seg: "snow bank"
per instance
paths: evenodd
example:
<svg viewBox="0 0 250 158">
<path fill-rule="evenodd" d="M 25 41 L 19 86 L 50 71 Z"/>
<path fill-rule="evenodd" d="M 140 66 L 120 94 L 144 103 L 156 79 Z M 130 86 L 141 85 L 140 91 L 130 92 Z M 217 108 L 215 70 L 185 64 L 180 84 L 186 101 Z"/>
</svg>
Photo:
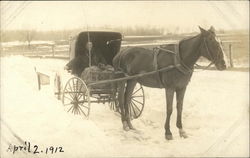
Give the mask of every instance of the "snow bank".
<svg viewBox="0 0 250 158">
<path fill-rule="evenodd" d="M 19 56 L 1 57 L 1 118 L 12 128 L 14 132 L 24 140 L 38 145 L 42 148 L 50 146 L 62 146 L 65 152 L 51 155 L 39 154 L 39 157 L 113 157 L 121 156 L 158 157 L 186 156 L 191 157 L 196 156 L 200 157 L 205 156 L 248 156 L 249 137 L 248 133 L 249 129 L 249 123 L 248 119 L 249 113 L 249 91 L 248 72 L 212 71 L 203 71 L 195 72 L 187 91 L 184 103 L 183 120 L 184 127 L 189 136 L 187 139 L 183 139 L 178 136 L 178 130 L 175 125 L 176 119 L 176 110 L 174 110 L 171 119 L 171 128 L 174 138 L 172 141 L 166 141 L 164 137 L 164 123 L 166 115 L 165 95 L 163 89 L 145 88 L 146 104 L 142 116 L 132 122 L 137 130 L 127 132 L 123 131 L 120 119 L 114 112 L 110 111 L 108 105 L 98 104 L 91 104 L 90 119 L 85 119 L 79 116 L 75 116 L 64 111 L 62 104 L 53 95 L 49 86 L 42 87 L 41 91 L 37 91 L 37 80 L 34 69 L 37 65 L 45 71 L 55 72 L 60 70 L 63 75 L 63 66 L 68 62 L 63 60 L 43 59 L 32 59 Z M 17 153 L 14 155 L 6 151 L 9 145 L 8 142 L 14 144 L 20 144 L 17 140 L 5 126 L 1 127 L 1 157 L 32 157 L 35 155 L 29 154 Z"/>
</svg>

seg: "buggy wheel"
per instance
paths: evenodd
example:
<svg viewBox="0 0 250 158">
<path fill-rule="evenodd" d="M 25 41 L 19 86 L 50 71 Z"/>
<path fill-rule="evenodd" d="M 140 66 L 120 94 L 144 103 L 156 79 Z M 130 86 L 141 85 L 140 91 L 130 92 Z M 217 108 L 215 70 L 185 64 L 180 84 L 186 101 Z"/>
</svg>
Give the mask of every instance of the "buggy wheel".
<svg viewBox="0 0 250 158">
<path fill-rule="evenodd" d="M 82 116 L 87 117 L 89 116 L 90 108 L 90 96 L 88 88 L 84 81 L 78 77 L 71 77 L 67 82 L 64 89 L 62 97 L 62 100 L 64 107 L 67 111 L 76 115 L 84 115 Z"/>
<path fill-rule="evenodd" d="M 62 87 L 61 81 L 61 77 L 62 76 L 58 75 L 58 73 L 55 74 L 54 83 L 54 94 L 59 101 L 61 99 Z"/>
<path fill-rule="evenodd" d="M 131 101 L 129 105 L 129 114 L 131 119 L 136 119 L 141 115 L 144 108 L 145 100 L 144 91 L 142 86 L 140 85 L 142 84 L 137 83 L 134 89 L 131 97 Z M 116 94 L 115 97 L 114 101 L 110 102 L 109 106 L 111 110 L 112 110 L 121 114 L 121 110 L 120 110 L 118 98 L 118 94 Z"/>
<path fill-rule="evenodd" d="M 143 88 L 141 84 L 137 83 L 134 89 L 131 97 L 131 101 L 129 105 L 129 109 L 130 117 L 131 119 L 135 119 L 139 117 L 141 115 L 144 108 L 145 100 L 144 92 Z"/>
</svg>

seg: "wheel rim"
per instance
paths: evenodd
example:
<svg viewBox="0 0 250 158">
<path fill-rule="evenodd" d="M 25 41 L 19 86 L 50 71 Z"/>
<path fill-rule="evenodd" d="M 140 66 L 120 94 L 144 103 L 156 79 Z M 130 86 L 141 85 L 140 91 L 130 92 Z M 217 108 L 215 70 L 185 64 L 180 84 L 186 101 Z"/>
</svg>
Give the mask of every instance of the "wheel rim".
<svg viewBox="0 0 250 158">
<path fill-rule="evenodd" d="M 63 97 L 62 100 L 64 107 L 67 112 L 72 113 L 75 115 L 82 115 L 86 117 L 88 117 L 90 112 L 90 97 L 88 89 L 85 83 L 81 79 L 77 77 L 72 77 L 74 78 L 69 79 L 65 86 L 63 93 Z"/>
<path fill-rule="evenodd" d="M 140 85 L 142 84 L 137 83 L 134 89 L 131 97 L 131 101 L 129 105 L 129 109 L 130 117 L 131 119 L 135 119 L 139 117 L 141 115 L 144 108 L 145 100 L 144 94 L 144 90 L 142 86 Z"/>
</svg>

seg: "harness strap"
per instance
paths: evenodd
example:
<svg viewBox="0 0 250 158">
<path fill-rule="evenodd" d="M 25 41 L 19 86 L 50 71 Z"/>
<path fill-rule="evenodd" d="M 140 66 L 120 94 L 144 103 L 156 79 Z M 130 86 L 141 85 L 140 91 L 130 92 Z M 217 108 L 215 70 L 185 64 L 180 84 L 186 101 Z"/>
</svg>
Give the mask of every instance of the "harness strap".
<svg viewBox="0 0 250 158">
<path fill-rule="evenodd" d="M 159 49 L 154 49 L 153 52 L 153 66 L 155 71 L 158 70 L 158 61 Z M 163 83 L 161 77 L 161 72 L 158 71 L 156 75 L 158 77 L 156 77 L 158 81 L 158 82 L 160 85 L 160 87 L 163 87 Z"/>
<path fill-rule="evenodd" d="M 174 62 L 175 66 L 178 70 L 184 74 L 188 74 L 189 73 L 193 71 L 191 70 L 190 69 L 190 68 L 183 63 L 180 57 L 179 47 L 180 45 L 178 42 L 175 46 L 176 57 L 175 55 L 174 60 Z"/>
<path fill-rule="evenodd" d="M 175 52 L 176 55 L 174 57 L 174 64 L 175 66 L 180 63 L 179 49 L 179 44 L 178 42 L 175 46 L 175 50 L 176 54 Z"/>
</svg>

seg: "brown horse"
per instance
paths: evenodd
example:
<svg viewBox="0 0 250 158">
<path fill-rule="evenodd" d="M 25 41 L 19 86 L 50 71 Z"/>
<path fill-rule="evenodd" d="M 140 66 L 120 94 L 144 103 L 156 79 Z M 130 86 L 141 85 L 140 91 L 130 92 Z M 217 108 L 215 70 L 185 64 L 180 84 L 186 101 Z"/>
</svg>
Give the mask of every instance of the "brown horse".
<svg viewBox="0 0 250 158">
<path fill-rule="evenodd" d="M 183 101 L 186 88 L 191 78 L 195 64 L 199 57 L 203 56 L 212 62 L 218 70 L 222 70 L 226 69 L 225 56 L 221 45 L 216 36 L 214 28 L 212 26 L 208 31 L 200 27 L 199 26 L 201 33 L 191 38 L 181 40 L 176 50 L 173 45 L 167 45 L 163 48 L 159 48 L 158 51 L 154 51 L 138 47 L 132 47 L 118 53 L 113 60 L 114 68 L 118 71 L 122 71 L 128 75 L 133 75 L 152 71 L 173 65 L 175 67 L 169 70 L 130 80 L 119 83 L 119 92 L 118 98 L 121 111 L 121 118 L 124 130 L 134 129 L 131 123 L 129 115 L 129 105 L 131 96 L 136 83 L 138 82 L 147 87 L 160 88 L 165 88 L 167 108 L 167 115 L 165 125 L 165 138 L 169 140 L 173 139 L 170 127 L 170 119 L 173 108 L 173 99 L 174 93 L 176 93 L 177 105 L 177 120 L 176 125 L 179 129 L 180 137 L 188 138 L 182 126 L 182 117 Z"/>
</svg>

